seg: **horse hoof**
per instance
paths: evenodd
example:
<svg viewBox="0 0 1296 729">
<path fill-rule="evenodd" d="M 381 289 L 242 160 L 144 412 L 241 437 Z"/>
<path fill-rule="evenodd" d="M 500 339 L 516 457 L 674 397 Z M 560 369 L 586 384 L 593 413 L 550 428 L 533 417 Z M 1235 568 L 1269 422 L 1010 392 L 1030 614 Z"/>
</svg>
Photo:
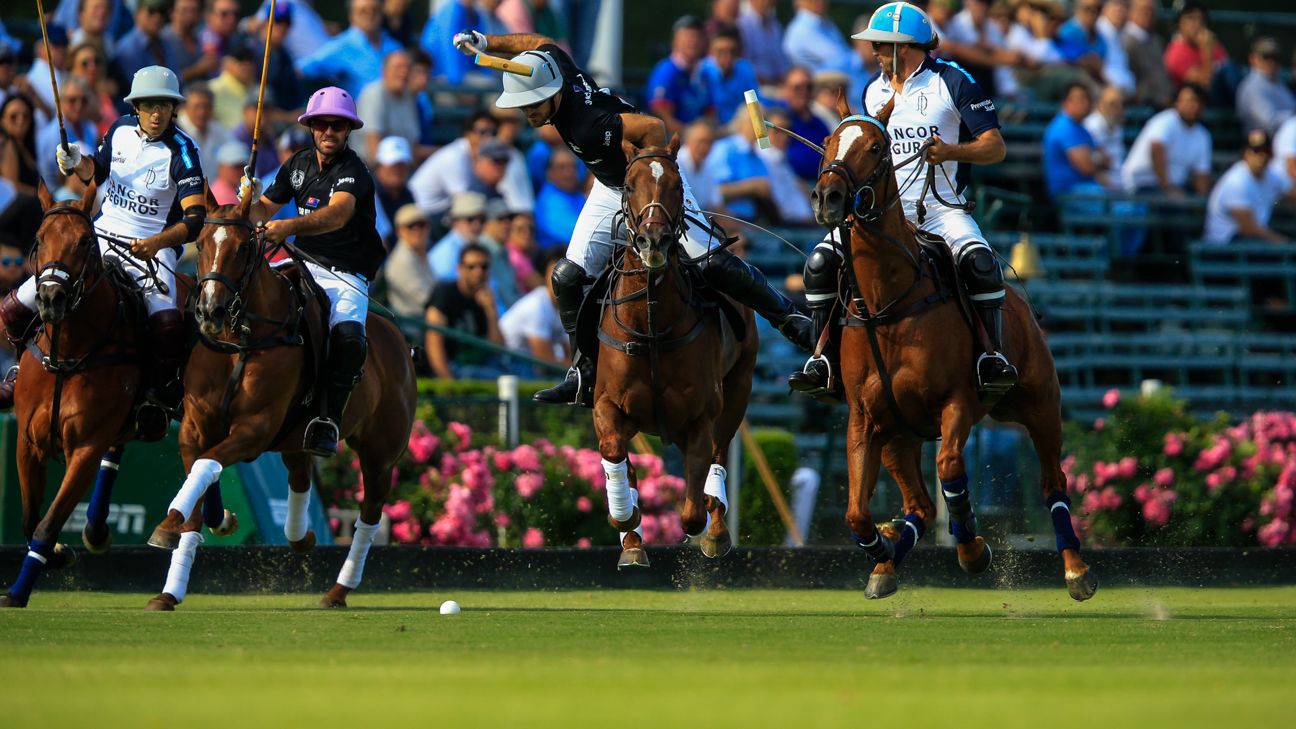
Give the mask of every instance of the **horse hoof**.
<svg viewBox="0 0 1296 729">
<path fill-rule="evenodd" d="M 77 561 L 77 556 L 75 551 L 69 547 L 61 543 L 55 545 L 53 552 L 46 564 L 46 569 L 51 570 L 64 569 L 73 566 Z"/>
<path fill-rule="evenodd" d="M 161 593 L 146 602 L 145 611 L 158 611 L 169 612 L 174 611 L 179 602 L 175 597 L 168 593 Z"/>
<path fill-rule="evenodd" d="M 980 555 L 970 560 L 965 561 L 960 557 L 959 562 L 960 566 L 967 574 L 974 575 L 980 574 L 986 571 L 991 565 L 993 557 L 992 551 L 988 543 L 986 543 L 982 537 L 978 536 L 976 539 L 976 544 L 982 547 Z"/>
<path fill-rule="evenodd" d="M 27 605 L 27 600 L 21 599 L 11 594 L 6 594 L 0 597 L 0 608 L 25 608 Z"/>
<path fill-rule="evenodd" d="M 236 514 L 225 508 L 223 520 L 220 525 L 210 530 L 213 535 L 224 537 L 234 534 L 238 528 L 238 520 Z"/>
<path fill-rule="evenodd" d="M 631 516 L 624 522 L 618 522 L 609 515 L 608 520 L 611 526 L 618 531 L 623 533 L 632 531 L 640 525 L 641 521 L 641 513 L 638 506 L 634 506 Z"/>
<path fill-rule="evenodd" d="M 1079 575 L 1067 575 L 1066 580 L 1066 585 L 1071 598 L 1080 602 L 1090 599 L 1098 590 L 1099 582 L 1091 569 Z"/>
<path fill-rule="evenodd" d="M 112 543 L 112 533 L 106 524 L 96 526 L 88 522 L 82 530 L 82 543 L 90 554 L 99 555 L 107 552 Z"/>
<path fill-rule="evenodd" d="M 347 604 L 346 599 L 349 589 L 336 583 L 321 599 L 319 603 L 320 607 L 325 608 L 346 608 Z"/>
<path fill-rule="evenodd" d="M 311 552 L 316 545 L 316 536 L 313 530 L 308 530 L 306 534 L 302 539 L 295 541 L 290 541 L 289 546 L 294 553 L 301 554 L 305 554 Z"/>
<path fill-rule="evenodd" d="M 718 558 L 724 556 L 731 550 L 732 542 L 727 531 L 719 537 L 713 537 L 709 535 L 704 535 L 700 541 L 700 545 L 703 555 L 709 558 Z"/>
<path fill-rule="evenodd" d="M 618 570 L 628 567 L 641 567 L 646 568 L 651 566 L 645 550 L 640 547 L 634 547 L 632 548 L 624 548 L 620 555 L 617 566 Z"/>
<path fill-rule="evenodd" d="M 888 597 L 898 592 L 899 580 L 897 575 L 893 573 L 882 573 L 880 574 L 871 574 L 868 581 L 865 591 L 865 595 L 866 599 L 880 599 Z"/>
<path fill-rule="evenodd" d="M 180 536 L 180 532 L 168 530 L 160 526 L 155 528 L 147 541 L 148 545 L 170 551 L 174 551 L 179 546 Z"/>
</svg>

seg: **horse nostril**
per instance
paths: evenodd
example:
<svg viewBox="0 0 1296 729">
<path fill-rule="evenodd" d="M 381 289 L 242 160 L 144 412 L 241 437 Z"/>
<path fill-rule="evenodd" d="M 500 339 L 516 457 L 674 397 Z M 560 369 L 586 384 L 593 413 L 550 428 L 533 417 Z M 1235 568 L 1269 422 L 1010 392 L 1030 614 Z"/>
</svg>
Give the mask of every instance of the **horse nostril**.
<svg viewBox="0 0 1296 729">
<path fill-rule="evenodd" d="M 835 206 L 840 205 L 844 200 L 844 195 L 839 189 L 831 189 L 825 195 L 825 201 L 828 205 Z"/>
</svg>

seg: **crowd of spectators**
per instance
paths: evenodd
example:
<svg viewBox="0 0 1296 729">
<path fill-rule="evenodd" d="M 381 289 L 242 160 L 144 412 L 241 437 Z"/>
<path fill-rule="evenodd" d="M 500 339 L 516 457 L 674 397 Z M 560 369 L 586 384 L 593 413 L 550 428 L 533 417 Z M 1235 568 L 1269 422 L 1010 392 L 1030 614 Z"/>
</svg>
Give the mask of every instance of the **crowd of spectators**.
<svg viewBox="0 0 1296 729">
<path fill-rule="evenodd" d="M 285 159 L 311 142 L 294 123 L 311 89 L 332 82 L 354 94 L 365 125 L 350 142 L 375 175 L 380 231 L 390 250 L 379 288 L 392 310 L 408 319 L 456 329 L 557 364 L 566 361 L 566 344 L 547 288 L 548 268 L 564 251 L 592 179 L 550 127 L 531 131 L 517 112 L 488 104 L 500 82 L 452 47 L 450 37 L 465 27 L 488 33 L 535 32 L 555 39 L 585 65 L 593 46 L 598 0 L 430 0 L 428 22 L 417 27 L 408 0 L 348 0 L 345 18 L 321 18 L 310 0 L 279 0 L 274 11 L 257 171 L 267 181 Z M 1054 105 L 1058 113 L 1042 134 L 1040 168 L 1048 197 L 1072 206 L 1082 197 L 1105 200 L 1117 214 L 1140 211 L 1141 196 L 1201 197 L 1207 210 L 1201 237 L 1221 244 L 1235 238 L 1284 239 L 1269 226 L 1274 205 L 1291 194 L 1296 173 L 1296 104 L 1282 46 L 1272 37 L 1255 37 L 1246 56 L 1229 52 L 1213 32 L 1209 11 L 1192 0 L 1180 4 L 1172 17 L 1158 0 L 933 0 L 925 3 L 941 42 L 933 55 L 961 65 L 1001 107 Z M 217 202 L 231 203 L 250 152 L 270 2 L 250 13 L 238 0 L 62 0 L 49 16 L 49 54 L 38 40 L 17 41 L 0 25 L 0 289 L 26 265 L 24 223 L 40 177 L 62 197 L 80 194 L 80 182 L 61 178 L 53 161 L 59 137 L 50 80 L 59 85 L 68 140 L 91 145 L 127 107 L 121 99 L 135 69 L 161 63 L 179 72 L 186 98 L 177 123 L 194 139 Z M 828 0 L 711 0 L 702 13 L 663 24 L 660 60 L 623 94 L 682 136 L 681 166 L 703 209 L 765 225 L 813 228 L 808 194 L 821 164 L 816 152 L 775 131 L 769 149 L 759 149 L 743 108 L 743 92 L 756 88 L 769 120 L 815 142 L 830 134 L 840 93 L 858 110 L 863 88 L 878 72 L 871 44 L 849 38 L 866 24 L 872 7 L 846 27 Z M 433 330 L 426 337 L 426 371 L 445 377 L 466 376 L 500 365 L 492 356 Z M 1231 112 L 1247 132 L 1237 161 L 1219 178 L 1212 175 L 1212 137 L 1202 120 L 1209 109 Z M 1131 128 L 1125 116 L 1131 108 L 1152 112 L 1140 129 Z M 1121 244 L 1123 254 L 1138 251 L 1138 234 Z"/>
</svg>

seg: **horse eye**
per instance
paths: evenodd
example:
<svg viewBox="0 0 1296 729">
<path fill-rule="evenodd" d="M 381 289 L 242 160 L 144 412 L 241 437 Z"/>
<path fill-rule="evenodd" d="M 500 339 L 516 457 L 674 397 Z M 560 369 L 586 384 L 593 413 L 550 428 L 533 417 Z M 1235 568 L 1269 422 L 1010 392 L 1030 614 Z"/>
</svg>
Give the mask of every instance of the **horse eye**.
<svg viewBox="0 0 1296 729">
<path fill-rule="evenodd" d="M 631 195 L 635 192 L 634 191 L 633 187 L 627 185 L 624 187 L 624 191 L 626 195 Z"/>
<path fill-rule="evenodd" d="M 881 148 L 880 144 L 876 143 L 871 147 L 871 153 L 875 155 L 880 154 Z"/>
</svg>

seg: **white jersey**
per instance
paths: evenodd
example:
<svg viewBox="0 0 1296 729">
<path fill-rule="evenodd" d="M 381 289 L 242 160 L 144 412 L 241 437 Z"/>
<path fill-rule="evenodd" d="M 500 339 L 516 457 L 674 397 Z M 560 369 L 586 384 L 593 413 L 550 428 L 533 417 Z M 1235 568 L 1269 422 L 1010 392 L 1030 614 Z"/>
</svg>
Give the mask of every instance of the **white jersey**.
<svg viewBox="0 0 1296 729">
<path fill-rule="evenodd" d="M 173 124 L 155 140 L 148 140 L 139 128 L 137 115 L 126 115 L 117 120 L 103 137 L 94 156 L 96 181 L 104 193 L 101 211 L 95 219 L 95 226 L 100 232 L 120 238 L 144 238 L 156 234 L 182 219 L 181 200 L 192 195 L 204 195 L 204 178 L 197 146 L 188 135 Z"/>
<path fill-rule="evenodd" d="M 887 124 L 892 144 L 891 154 L 896 165 L 914 155 L 928 139 L 938 135 L 947 144 L 967 142 L 987 131 L 1000 127 L 994 103 L 968 73 L 955 63 L 929 58 L 905 81 L 902 91 L 897 95 L 885 74 L 880 74 L 866 89 L 862 107 L 875 117 L 894 96 L 897 101 Z M 906 217 L 914 217 L 916 204 L 922 192 L 927 163 L 917 158 L 896 169 L 897 182 L 902 188 L 901 197 Z M 962 163 L 945 162 L 937 166 L 935 177 L 936 190 L 943 199 L 951 203 L 960 202 L 970 174 L 970 166 Z M 929 209 L 938 204 L 929 193 L 926 204 Z M 916 180 L 906 186 L 912 175 Z"/>
<path fill-rule="evenodd" d="M 1276 202 L 1286 193 L 1290 186 L 1285 176 L 1275 171 L 1270 167 L 1266 167 L 1258 179 L 1243 161 L 1237 161 L 1218 180 L 1208 199 L 1203 241 L 1213 244 L 1227 244 L 1239 233 L 1237 224 L 1231 213 L 1236 210 L 1249 210 L 1258 224 L 1267 228 Z"/>
</svg>

